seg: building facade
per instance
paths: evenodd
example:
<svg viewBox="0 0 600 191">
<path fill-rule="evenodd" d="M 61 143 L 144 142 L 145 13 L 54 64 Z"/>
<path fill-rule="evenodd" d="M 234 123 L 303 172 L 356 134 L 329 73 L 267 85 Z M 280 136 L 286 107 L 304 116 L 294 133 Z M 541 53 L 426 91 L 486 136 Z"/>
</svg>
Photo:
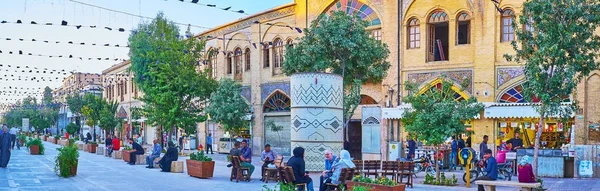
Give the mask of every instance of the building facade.
<svg viewBox="0 0 600 191">
<path fill-rule="evenodd" d="M 66 100 L 67 96 L 68 97 L 76 94 L 83 95 L 90 93 L 101 97 L 102 87 L 101 87 L 103 78 L 100 74 L 88 73 L 72 73 L 72 74 L 64 78 L 60 87 L 57 88 L 52 92 L 54 101 L 61 104 L 59 111 L 59 118 L 57 124 L 57 129 L 51 128 L 51 132 L 55 133 L 63 130 L 62 133 L 67 132 L 64 130 L 68 124 L 72 122 L 76 124 L 76 117 L 69 109 Z M 85 134 L 90 128 L 84 125 Z"/>
<path fill-rule="evenodd" d="M 380 84 L 367 84 L 363 87 L 361 104 L 370 108 L 377 106 L 384 108 L 375 120 L 367 121 L 365 116 L 361 115 L 362 107 L 356 112 L 346 133 L 347 147 L 356 159 L 370 159 L 387 158 L 389 151 L 387 145 L 392 142 L 402 141 L 405 136 L 400 124 L 401 113 L 408 106 L 397 101 L 406 93 L 403 85 L 406 81 L 418 84 L 425 92 L 426 88 L 439 83 L 443 77 L 455 83 L 457 100 L 475 97 L 487 106 L 476 119 L 466 122 L 467 128 L 478 136 L 471 136 L 471 146 L 477 149 L 483 135 L 490 136 L 489 148 L 495 148 L 496 141 L 503 141 L 513 137 L 516 130 L 520 130 L 527 146 L 532 143 L 535 128 L 543 128 L 545 146 L 556 148 L 565 143 L 586 144 L 600 142 L 600 132 L 592 127 L 600 121 L 600 109 L 596 100 L 600 100 L 600 71 L 595 71 L 579 85 L 577 93 L 564 100 L 565 104 L 573 104 L 576 99 L 579 103 L 579 110 L 569 122 L 563 123 L 552 117 L 545 124 L 537 124 L 538 117 L 530 104 L 523 98 L 521 85 L 524 81 L 523 68 L 517 63 L 509 62 L 502 56 L 514 53 L 510 43 L 516 38 L 512 24 L 514 15 L 518 16 L 522 8 L 523 0 L 481 1 L 468 0 L 454 1 L 430 0 L 406 0 L 400 1 L 378 0 L 296 0 L 292 3 L 284 5 L 219 26 L 199 34 L 209 39 L 206 46 L 204 68 L 211 68 L 215 78 L 233 78 L 243 85 L 242 94 L 253 109 L 252 141 L 254 150 L 262 150 L 262 144 L 274 144 L 280 153 L 289 154 L 290 116 L 290 90 L 289 77 L 282 74 L 281 67 L 286 47 L 291 46 L 303 35 L 299 29 L 305 28 L 321 14 L 327 14 L 333 10 L 341 10 L 350 14 L 357 13 L 371 24 L 367 29 L 373 37 L 388 45 L 390 52 L 388 60 L 392 65 L 386 78 Z M 214 125 L 200 124 L 199 137 L 204 137 L 207 132 L 212 132 L 216 139 L 224 134 Z M 368 139 L 362 126 L 373 121 L 380 124 L 379 135 L 370 134 Z M 364 142 L 373 139 L 380 140 L 381 149 L 364 148 Z M 282 132 L 274 132 L 266 126 L 273 123 L 285 127 Z M 470 81 L 464 92 L 458 88 L 464 80 Z"/>
<path fill-rule="evenodd" d="M 140 134 L 143 138 L 144 144 L 152 144 L 152 141 L 157 137 L 157 133 L 155 127 L 146 124 L 144 117 L 135 118 L 132 114 L 132 110 L 135 108 L 142 108 L 144 103 L 137 98 L 143 97 L 143 93 L 139 91 L 133 80 L 133 74 L 128 71 L 129 67 L 131 66 L 131 62 L 129 60 L 114 65 L 102 71 L 104 78 L 102 83 L 103 91 L 103 98 L 110 102 L 118 102 L 118 107 L 116 115 L 123 120 L 121 124 L 123 131 L 120 132 L 122 137 L 130 137 L 135 134 Z"/>
</svg>

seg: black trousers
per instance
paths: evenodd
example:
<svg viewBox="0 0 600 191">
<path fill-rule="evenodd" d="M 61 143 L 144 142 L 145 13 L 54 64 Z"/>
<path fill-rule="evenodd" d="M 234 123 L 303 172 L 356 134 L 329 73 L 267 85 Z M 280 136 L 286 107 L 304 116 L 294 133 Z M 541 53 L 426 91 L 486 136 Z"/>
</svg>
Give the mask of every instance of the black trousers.
<svg viewBox="0 0 600 191">
<path fill-rule="evenodd" d="M 265 161 L 262 166 L 261 169 L 261 176 L 265 175 L 265 171 L 264 173 L 265 168 L 267 168 L 269 164 L 273 164 L 273 161 Z"/>
<path fill-rule="evenodd" d="M 212 144 L 207 144 L 206 147 L 206 154 L 208 154 L 210 148 L 210 150 L 211 154 L 215 154 L 213 153 Z"/>
<path fill-rule="evenodd" d="M 479 177 L 475 179 L 475 181 L 478 180 L 495 180 L 491 178 L 486 175 L 483 176 Z M 478 185 L 478 191 L 485 191 L 484 187 L 482 186 L 484 185 Z"/>
<path fill-rule="evenodd" d="M 144 151 L 138 151 L 130 153 L 130 163 L 131 163 L 135 164 L 136 160 L 136 155 L 140 155 L 144 154 Z"/>
</svg>

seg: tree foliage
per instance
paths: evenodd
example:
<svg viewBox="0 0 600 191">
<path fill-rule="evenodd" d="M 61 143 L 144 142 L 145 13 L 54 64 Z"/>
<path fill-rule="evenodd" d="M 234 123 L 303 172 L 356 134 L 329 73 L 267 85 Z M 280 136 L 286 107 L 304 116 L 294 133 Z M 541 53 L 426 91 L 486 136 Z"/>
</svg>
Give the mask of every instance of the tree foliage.
<svg viewBox="0 0 600 191">
<path fill-rule="evenodd" d="M 179 29 L 176 24 L 167 20 L 161 12 L 156 18 L 149 23 L 141 23 L 135 32 L 132 32 L 129 38 L 131 63 L 130 71 L 135 73 L 134 82 L 144 92 L 144 96 L 139 99 L 145 103 L 143 110 L 147 114 L 149 123 L 163 125 L 166 131 L 171 131 L 175 127 L 184 128 L 188 133 L 195 132 L 197 122 L 206 121 L 206 116 L 202 114 L 204 109 L 201 103 L 207 100 L 218 84 L 212 79 L 206 71 L 197 71 L 197 62 L 203 58 L 201 51 L 204 47 L 205 43 L 204 39 L 191 38 L 183 39 L 183 35 L 179 35 Z"/>
<path fill-rule="evenodd" d="M 360 92 L 362 84 L 369 82 L 372 83 L 377 83 L 383 80 L 386 75 L 390 65 L 387 59 L 389 51 L 386 45 L 380 41 L 370 37 L 370 34 L 364 29 L 368 26 L 368 22 L 361 19 L 359 15 L 351 16 L 342 11 L 335 11 L 330 16 L 322 15 L 312 23 L 310 28 L 305 30 L 305 36 L 301 37 L 299 43 L 287 48 L 283 65 L 283 70 L 286 75 L 305 72 L 329 72 L 342 75 L 346 92 L 344 99 L 344 112 L 345 126 L 347 127 L 349 120 L 360 103 Z"/>
<path fill-rule="evenodd" d="M 544 119 L 554 116 L 560 116 L 563 120 L 571 117 L 577 106 L 576 102 L 569 107 L 561 106 L 561 102 L 575 92 L 577 84 L 592 71 L 598 69 L 600 58 L 600 37 L 594 33 L 600 24 L 600 1 L 533 0 L 524 2 L 521 14 L 513 24 L 517 38 L 512 44 L 513 49 L 517 52 L 513 55 L 504 55 L 508 61 L 513 61 L 523 64 L 526 82 L 522 85 L 526 100 L 533 103 L 535 97 L 540 103 L 533 106 L 540 115 L 539 125 L 544 125 Z M 533 168 L 537 171 L 537 162 L 540 137 L 542 130 L 536 132 Z"/>
<path fill-rule="evenodd" d="M 403 98 L 404 102 L 412 104 L 412 108 L 405 111 L 402 118 L 402 122 L 406 131 L 412 135 L 416 135 L 419 140 L 423 140 L 427 144 L 438 148 L 449 137 L 466 132 L 464 124 L 467 120 L 473 119 L 476 115 L 480 113 L 484 106 L 480 103 L 478 103 L 476 97 L 471 97 L 465 100 L 463 99 L 458 101 L 454 98 L 456 92 L 452 83 L 442 78 L 441 86 L 428 85 L 424 87 L 427 91 L 421 93 L 416 84 L 406 81 L 406 89 L 410 92 L 407 96 Z M 464 88 L 470 82 L 466 81 L 460 85 Z M 437 176 L 439 179 L 439 168 Z"/>
<path fill-rule="evenodd" d="M 119 123 L 120 119 L 116 117 L 116 113 L 118 108 L 118 104 L 115 100 L 110 102 L 105 100 L 102 100 L 103 107 L 100 113 L 99 126 L 102 129 L 108 132 L 111 132 L 108 134 L 112 134 Z"/>
<path fill-rule="evenodd" d="M 212 121 L 215 121 L 222 125 L 226 131 L 232 131 L 237 134 L 241 128 L 248 126 L 248 121 L 244 120 L 244 118 L 249 112 L 250 106 L 246 103 L 241 95 L 241 86 L 231 79 L 227 78 L 223 78 L 219 81 L 219 85 L 216 91 L 211 94 L 210 103 L 207 108 L 207 111 L 210 116 Z"/>
<path fill-rule="evenodd" d="M 8 111 L 3 119 L 9 127 L 18 127 L 22 126 L 22 118 L 28 118 L 30 122 L 30 126 L 34 128 L 35 131 L 40 132 L 50 127 L 56 123 L 58 119 L 58 107 L 54 105 L 52 101 L 47 102 L 47 100 L 43 99 L 43 103 L 38 103 L 37 99 L 33 97 L 25 97 L 22 101 L 18 101 L 15 105 L 15 107 Z"/>
</svg>

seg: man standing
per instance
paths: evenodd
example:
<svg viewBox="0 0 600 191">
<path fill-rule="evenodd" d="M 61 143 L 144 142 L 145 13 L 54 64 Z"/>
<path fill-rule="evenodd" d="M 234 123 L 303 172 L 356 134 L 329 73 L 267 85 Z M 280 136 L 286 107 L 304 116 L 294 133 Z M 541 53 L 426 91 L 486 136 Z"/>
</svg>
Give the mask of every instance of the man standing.
<svg viewBox="0 0 600 191">
<path fill-rule="evenodd" d="M 456 164 L 458 149 L 458 143 L 456 139 L 456 136 L 452 136 L 451 148 L 451 152 L 449 160 L 450 160 L 450 169 L 452 170 L 456 170 Z"/>
<path fill-rule="evenodd" d="M 107 150 L 107 154 L 110 158 L 113 150 L 113 146 L 112 141 L 110 133 L 109 136 L 108 134 L 105 140 L 105 145 Z"/>
<path fill-rule="evenodd" d="M 523 146 L 523 141 L 524 140 L 520 139 L 520 133 L 516 132 L 515 135 L 515 137 L 509 140 L 509 141 L 507 142 L 512 144 L 511 151 L 516 152 L 516 149 L 522 148 Z"/>
<path fill-rule="evenodd" d="M 266 144 L 265 146 L 265 150 L 261 153 L 261 160 L 264 162 L 261 169 L 261 175 L 264 176 L 264 169 L 268 167 L 269 164 L 273 164 L 277 154 L 273 151 L 271 150 L 270 145 L 271 144 Z"/>
<path fill-rule="evenodd" d="M 325 165 L 325 169 L 320 177 L 320 183 L 319 181 L 320 186 L 319 189 L 320 191 L 324 191 L 326 186 L 324 180 L 332 176 L 333 172 L 332 171 L 332 167 L 337 158 L 337 157 L 333 155 L 333 153 L 329 150 L 325 150 L 325 159 L 324 161 Z"/>
<path fill-rule="evenodd" d="M 480 160 L 483 160 L 484 158 L 484 154 L 483 152 L 488 149 L 487 142 L 488 144 L 488 135 L 484 135 L 483 137 L 483 141 L 481 142 L 479 150 L 480 154 Z"/>
<path fill-rule="evenodd" d="M 130 162 L 127 164 L 134 165 L 135 165 L 136 159 L 136 155 L 142 155 L 144 154 L 144 150 L 142 146 L 136 142 L 131 138 L 128 139 L 129 144 L 132 144 L 132 148 L 133 148 L 132 152 L 130 154 Z"/>
<path fill-rule="evenodd" d="M 213 142 L 212 135 L 213 134 L 209 133 L 206 139 L 206 153 L 207 155 L 210 148 L 211 154 L 215 154 L 213 153 L 212 144 Z"/>
<path fill-rule="evenodd" d="M 13 139 L 14 139 L 8 131 L 6 125 L 3 125 L 2 133 L 0 136 L 0 168 L 6 168 L 10 159 L 12 146 L 11 143 L 13 143 Z"/>
<path fill-rule="evenodd" d="M 146 161 L 148 165 L 147 168 L 154 168 L 154 160 L 160 156 L 162 149 L 160 145 L 156 139 L 154 139 L 153 142 L 154 146 L 152 154 L 146 157 Z"/>
<path fill-rule="evenodd" d="M 249 175 L 248 175 L 250 178 L 255 168 L 251 163 L 252 161 L 252 151 L 250 147 L 248 145 L 247 140 L 243 140 L 242 143 L 242 147 L 241 151 L 240 160 L 242 160 L 241 164 L 241 167 L 248 167 L 249 169 Z"/>
<path fill-rule="evenodd" d="M 484 171 L 486 175 L 476 178 L 475 181 L 480 180 L 496 180 L 498 172 L 496 159 L 492 156 L 492 152 L 489 148 L 484 151 L 484 160 L 487 162 L 486 167 Z M 484 191 L 484 189 L 483 185 L 478 185 L 478 191 Z"/>
<path fill-rule="evenodd" d="M 410 161 L 412 161 L 414 158 L 416 147 L 416 143 L 413 138 L 409 133 L 408 136 L 408 142 L 407 140 L 408 154 L 407 159 Z"/>
</svg>

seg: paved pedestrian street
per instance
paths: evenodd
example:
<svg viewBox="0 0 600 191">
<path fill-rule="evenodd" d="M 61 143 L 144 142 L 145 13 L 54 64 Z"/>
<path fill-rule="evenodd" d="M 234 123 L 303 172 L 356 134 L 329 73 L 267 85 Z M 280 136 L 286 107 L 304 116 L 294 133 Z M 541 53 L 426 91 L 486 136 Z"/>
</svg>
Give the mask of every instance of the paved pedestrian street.
<svg viewBox="0 0 600 191">
<path fill-rule="evenodd" d="M 214 177 L 210 179 L 199 179 L 188 176 L 186 172 L 182 173 L 168 173 L 162 172 L 158 169 L 148 169 L 141 165 L 130 166 L 123 161 L 81 151 L 80 156 L 77 176 L 69 178 L 60 178 L 53 171 L 57 145 L 45 142 L 46 155 L 29 155 L 25 148 L 13 151 L 8 168 L 0 170 L 0 190 L 58 190 L 65 191 L 78 190 L 82 191 L 109 190 L 158 190 L 162 191 L 169 190 L 222 190 L 261 191 L 264 185 L 272 187 L 277 183 L 270 183 L 266 184 L 257 180 L 260 173 L 259 164 L 255 163 L 256 168 L 252 182 L 229 182 L 230 168 L 226 167 L 225 155 L 212 155 L 216 162 Z M 545 179 L 545 187 L 551 190 L 575 190 L 579 191 L 592 190 L 600 190 L 600 181 L 593 179 L 576 180 L 572 179 Z M 407 188 L 407 190 L 476 190 L 475 186 L 465 189 L 464 184 L 454 187 L 427 186 L 422 184 L 424 174 L 419 174 L 414 188 Z M 455 173 L 457 177 L 462 177 L 462 172 L 446 172 L 447 176 Z M 318 182 L 319 174 L 315 173 L 310 176 Z M 499 187 L 498 190 L 519 190 L 514 188 L 507 188 Z M 186 160 L 183 156 L 178 160 Z M 315 185 L 315 190 L 318 190 L 318 185 Z"/>
</svg>

